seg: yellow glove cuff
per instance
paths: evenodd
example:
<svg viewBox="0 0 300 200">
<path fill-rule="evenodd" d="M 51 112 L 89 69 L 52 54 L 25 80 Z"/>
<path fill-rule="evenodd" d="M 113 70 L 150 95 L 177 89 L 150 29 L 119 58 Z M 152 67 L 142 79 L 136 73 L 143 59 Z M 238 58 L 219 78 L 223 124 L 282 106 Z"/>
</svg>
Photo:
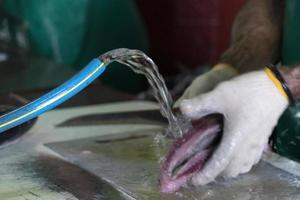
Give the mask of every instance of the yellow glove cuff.
<svg viewBox="0 0 300 200">
<path fill-rule="evenodd" d="M 281 94 L 282 95 L 288 100 L 289 100 L 288 96 L 282 86 L 281 82 L 275 77 L 273 73 L 269 68 L 265 68 L 265 71 L 267 75 L 274 84 Z"/>
</svg>

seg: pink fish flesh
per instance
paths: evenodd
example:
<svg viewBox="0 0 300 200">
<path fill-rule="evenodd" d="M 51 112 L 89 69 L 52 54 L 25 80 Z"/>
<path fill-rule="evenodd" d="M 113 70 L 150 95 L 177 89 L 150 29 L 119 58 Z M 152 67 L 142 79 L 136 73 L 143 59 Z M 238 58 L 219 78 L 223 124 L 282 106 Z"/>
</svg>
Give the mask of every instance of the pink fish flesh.
<svg viewBox="0 0 300 200">
<path fill-rule="evenodd" d="M 162 192 L 166 193 L 170 193 L 174 192 L 178 190 L 183 186 L 187 184 L 192 177 L 202 169 L 205 163 L 213 152 L 215 148 L 219 142 L 221 138 L 222 128 L 222 115 L 218 114 L 213 114 L 204 117 L 196 121 L 193 121 L 193 126 L 191 130 L 190 130 L 181 137 L 174 142 L 168 153 L 161 163 L 160 170 L 160 188 Z"/>
</svg>

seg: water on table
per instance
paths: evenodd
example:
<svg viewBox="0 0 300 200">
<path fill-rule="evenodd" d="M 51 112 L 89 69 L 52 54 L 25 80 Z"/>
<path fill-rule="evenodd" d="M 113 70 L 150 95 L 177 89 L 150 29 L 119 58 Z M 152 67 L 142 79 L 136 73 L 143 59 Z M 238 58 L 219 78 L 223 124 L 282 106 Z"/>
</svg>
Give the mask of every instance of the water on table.
<svg viewBox="0 0 300 200">
<path fill-rule="evenodd" d="M 220 179 L 215 183 L 200 187 L 190 187 L 182 189 L 179 193 L 173 194 L 163 194 L 159 192 L 158 175 L 159 177 L 159 158 L 156 153 L 156 146 L 153 145 L 153 139 L 157 134 L 161 134 L 162 129 L 155 129 L 136 132 L 131 132 L 120 135 L 112 135 L 62 142 L 46 144 L 47 146 L 64 157 L 67 160 L 94 174 L 107 182 L 131 199 L 170 199 L 174 200 L 179 199 L 186 199 L 213 200 L 217 199 L 228 200 L 255 200 L 276 199 L 281 200 L 300 199 L 300 178 L 294 175 L 288 173 L 262 161 L 247 174 L 239 176 L 238 178 L 227 180 Z"/>
<path fill-rule="evenodd" d="M 173 101 L 171 96 L 167 88 L 163 78 L 159 72 L 157 67 L 153 60 L 146 55 L 142 52 L 138 50 L 133 50 L 123 48 L 110 51 L 100 56 L 99 59 L 108 64 L 115 61 L 123 64 L 130 67 L 136 73 L 144 75 L 147 79 L 152 89 L 154 96 L 158 102 L 160 106 L 160 110 L 163 116 L 166 117 L 169 123 L 169 127 L 167 131 L 168 136 L 175 138 L 181 136 L 190 126 L 189 122 L 185 117 L 181 116 L 177 118 L 172 110 Z"/>
</svg>

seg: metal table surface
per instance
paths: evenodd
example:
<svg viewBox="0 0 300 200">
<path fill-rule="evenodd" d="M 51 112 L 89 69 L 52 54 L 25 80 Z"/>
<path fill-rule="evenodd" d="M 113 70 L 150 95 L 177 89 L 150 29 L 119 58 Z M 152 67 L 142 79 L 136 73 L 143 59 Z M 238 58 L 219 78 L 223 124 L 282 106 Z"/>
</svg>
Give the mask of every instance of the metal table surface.
<svg viewBox="0 0 300 200">
<path fill-rule="evenodd" d="M 62 142 L 50 143 L 45 145 L 62 156 L 67 160 L 94 174 L 109 183 L 115 188 L 132 199 L 148 199 L 187 200 L 191 199 L 208 200 L 214 200 L 218 199 L 227 200 L 249 200 L 274 199 L 283 200 L 300 199 L 300 165 L 296 163 L 280 157 L 272 153 L 265 154 L 263 160 L 248 173 L 237 177 L 238 178 L 224 180 L 219 178 L 216 182 L 200 187 L 192 187 L 184 188 L 174 194 L 163 194 L 159 192 L 158 184 L 159 168 L 159 159 L 164 155 L 164 151 L 157 147 L 158 144 L 154 142 L 157 134 L 160 134 L 161 129 L 150 129 L 142 131 L 133 131 L 125 132 L 121 135 L 110 135 Z"/>
<path fill-rule="evenodd" d="M 85 200 L 98 199 L 123 199 L 121 194 L 108 184 L 104 182 L 96 176 L 74 165 L 67 162 L 59 155 L 50 150 L 44 146 L 44 143 L 65 141 L 83 138 L 87 138 L 107 134 L 118 134 L 124 131 L 129 131 L 142 130 L 155 127 L 151 125 L 137 125 L 133 124 L 123 125 L 109 125 L 82 127 L 66 128 L 58 128 L 54 126 L 72 117 L 79 116 L 85 114 L 113 112 L 117 112 L 130 110 L 151 109 L 158 107 L 152 103 L 135 101 L 129 102 L 106 104 L 63 109 L 59 109 L 46 113 L 39 118 L 36 124 L 17 144 L 11 145 L 6 148 L 0 150 L 0 199 L 3 200 L 33 200 L 37 199 L 50 200 L 66 200 L 81 199 Z"/>
<path fill-rule="evenodd" d="M 271 153 L 264 155 L 264 160 L 249 173 L 232 180 L 220 180 L 216 183 L 196 188 L 190 187 L 177 194 L 166 195 L 159 193 L 157 180 L 158 170 L 158 157 L 152 145 L 154 135 L 161 132 L 162 127 L 155 125 L 130 124 L 124 125 L 104 125 L 64 127 L 55 126 L 68 119 L 85 114 L 119 112 L 123 111 L 153 109 L 158 107 L 151 102 L 130 102 L 98 105 L 55 110 L 42 115 L 35 126 L 19 143 L 0 150 L 0 199 L 63 199 L 88 199 L 201 199 L 205 200 L 214 199 L 256 200 L 267 199 L 300 199 L 300 168 L 299 164 Z"/>
</svg>

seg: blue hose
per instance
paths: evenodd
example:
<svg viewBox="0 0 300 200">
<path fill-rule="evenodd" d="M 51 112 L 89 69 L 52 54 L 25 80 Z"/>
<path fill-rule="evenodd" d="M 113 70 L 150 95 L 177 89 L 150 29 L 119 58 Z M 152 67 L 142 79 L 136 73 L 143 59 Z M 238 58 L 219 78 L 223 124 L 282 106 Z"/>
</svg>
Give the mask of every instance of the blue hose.
<svg viewBox="0 0 300 200">
<path fill-rule="evenodd" d="M 87 86 L 94 80 L 103 73 L 107 65 L 103 62 L 98 59 L 93 59 L 88 65 L 77 74 L 72 77 L 72 78 L 53 90 L 39 98 L 31 102 L 26 105 L 4 115 L 0 116 L 0 134 L 9 129 L 19 125 L 36 117 L 47 111 L 52 109 L 64 102 L 79 92 Z"/>
</svg>

